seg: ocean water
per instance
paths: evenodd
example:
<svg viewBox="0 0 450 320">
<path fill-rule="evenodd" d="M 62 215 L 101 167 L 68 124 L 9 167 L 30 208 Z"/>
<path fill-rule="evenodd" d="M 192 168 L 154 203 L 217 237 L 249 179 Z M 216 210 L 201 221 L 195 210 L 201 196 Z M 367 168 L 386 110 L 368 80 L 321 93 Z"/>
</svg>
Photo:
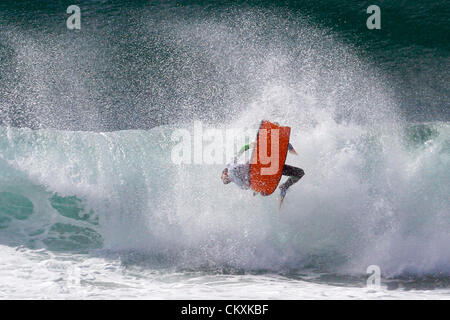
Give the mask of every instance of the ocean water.
<svg viewBox="0 0 450 320">
<path fill-rule="evenodd" d="M 66 29 L 68 1 L 3 1 L 0 10 L 0 299 L 53 299 L 450 299 L 450 165 L 449 44 L 443 36 L 448 30 L 448 4 L 442 1 L 381 2 L 382 30 L 368 30 L 365 24 L 367 3 L 326 1 L 269 2 L 81 1 L 81 30 Z M 292 127 L 291 141 L 300 156 L 288 156 L 287 163 L 303 168 L 307 175 L 288 191 L 282 210 L 278 212 L 278 195 L 258 197 L 219 180 L 223 164 L 177 164 L 173 162 L 174 135 L 180 128 L 193 135 L 196 122 L 208 129 L 256 128 L 261 119 L 270 119 Z M 367 287 L 367 267 L 375 265 L 381 269 L 381 288 Z"/>
</svg>

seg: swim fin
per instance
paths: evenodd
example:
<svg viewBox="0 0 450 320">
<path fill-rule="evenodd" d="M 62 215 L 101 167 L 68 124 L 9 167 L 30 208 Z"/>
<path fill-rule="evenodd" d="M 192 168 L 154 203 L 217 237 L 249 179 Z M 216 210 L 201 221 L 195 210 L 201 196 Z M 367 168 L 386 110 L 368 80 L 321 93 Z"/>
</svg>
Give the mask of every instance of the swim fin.
<svg viewBox="0 0 450 320">
<path fill-rule="evenodd" d="M 286 195 L 287 190 L 284 188 L 280 187 L 281 190 L 280 195 L 279 210 L 280 210 L 284 199 Z"/>
</svg>

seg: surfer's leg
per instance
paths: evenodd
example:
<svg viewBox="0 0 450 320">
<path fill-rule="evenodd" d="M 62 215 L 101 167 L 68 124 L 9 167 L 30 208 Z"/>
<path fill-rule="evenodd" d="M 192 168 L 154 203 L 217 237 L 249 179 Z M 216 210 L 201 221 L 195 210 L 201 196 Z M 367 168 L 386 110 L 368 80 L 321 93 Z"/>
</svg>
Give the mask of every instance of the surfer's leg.
<svg viewBox="0 0 450 320">
<path fill-rule="evenodd" d="M 285 190 L 286 190 L 291 186 L 300 180 L 304 175 L 305 174 L 303 169 L 291 166 L 285 164 L 283 168 L 282 174 L 288 176 L 289 176 L 288 180 L 280 186 L 280 189 Z"/>
</svg>

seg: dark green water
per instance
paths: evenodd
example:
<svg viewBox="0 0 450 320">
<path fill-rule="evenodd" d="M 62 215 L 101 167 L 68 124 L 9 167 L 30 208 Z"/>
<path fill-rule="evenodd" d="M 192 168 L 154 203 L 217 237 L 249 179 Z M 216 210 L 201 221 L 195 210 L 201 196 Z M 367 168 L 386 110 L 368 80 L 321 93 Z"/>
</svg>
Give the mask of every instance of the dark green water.
<svg viewBox="0 0 450 320">
<path fill-rule="evenodd" d="M 260 63 L 270 47 L 272 55 L 290 56 L 285 74 L 299 69 L 305 56 L 298 53 L 317 46 L 319 54 L 336 64 L 348 62 L 340 56 L 333 57 L 334 45 L 326 40 L 331 38 L 344 48 L 348 48 L 362 63 L 361 69 L 376 75 L 395 101 L 399 115 L 409 121 L 448 121 L 450 117 L 449 59 L 450 47 L 449 6 L 448 1 L 276 1 L 78 1 L 82 16 L 82 30 L 66 29 L 67 8 L 73 1 L 1 1 L 0 9 L 0 123 L 19 126 L 90 130 L 109 130 L 153 127 L 163 123 L 173 123 L 186 118 L 202 118 L 209 121 L 225 120 L 253 101 L 251 94 L 262 89 L 253 84 L 249 69 Z M 368 30 L 366 26 L 366 7 L 376 3 L 381 9 L 381 30 Z M 325 91 L 341 90 L 328 82 L 322 85 Z M 328 66 L 332 76 L 334 66 Z M 324 62 L 321 68 L 328 68 Z"/>
</svg>

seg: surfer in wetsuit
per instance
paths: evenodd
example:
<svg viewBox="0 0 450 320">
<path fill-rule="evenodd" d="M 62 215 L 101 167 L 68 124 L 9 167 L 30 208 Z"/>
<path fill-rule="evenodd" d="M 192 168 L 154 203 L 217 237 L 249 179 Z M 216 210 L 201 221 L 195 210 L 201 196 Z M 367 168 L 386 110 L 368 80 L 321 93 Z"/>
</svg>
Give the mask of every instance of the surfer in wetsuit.
<svg viewBox="0 0 450 320">
<path fill-rule="evenodd" d="M 254 143 L 244 145 L 233 159 L 222 172 L 221 178 L 224 184 L 228 184 L 231 182 L 233 182 L 241 188 L 244 189 L 250 189 L 250 165 L 249 161 L 242 164 L 237 163 L 238 158 L 247 150 L 256 146 L 256 142 L 252 142 Z M 280 206 L 286 194 L 288 188 L 300 180 L 305 174 L 303 169 L 288 165 L 285 164 L 283 168 L 282 175 L 289 176 L 286 182 L 285 182 L 279 186 L 280 192 Z M 291 144 L 289 143 L 288 147 L 288 151 L 292 154 L 297 155 L 297 153 Z"/>
</svg>

